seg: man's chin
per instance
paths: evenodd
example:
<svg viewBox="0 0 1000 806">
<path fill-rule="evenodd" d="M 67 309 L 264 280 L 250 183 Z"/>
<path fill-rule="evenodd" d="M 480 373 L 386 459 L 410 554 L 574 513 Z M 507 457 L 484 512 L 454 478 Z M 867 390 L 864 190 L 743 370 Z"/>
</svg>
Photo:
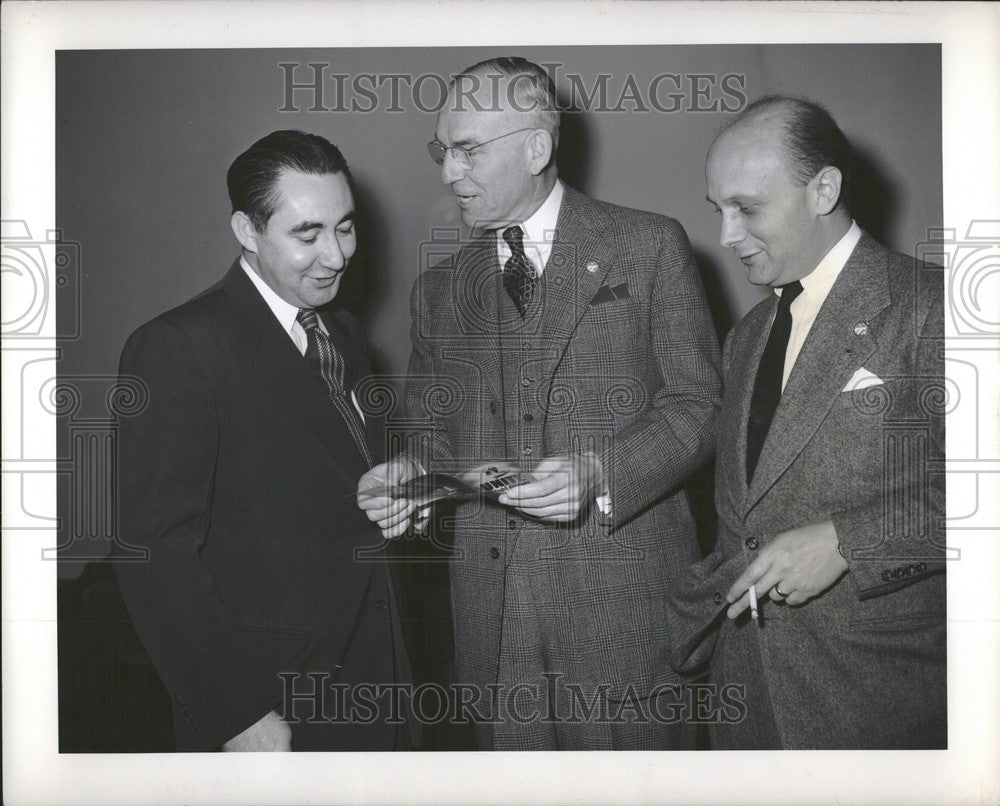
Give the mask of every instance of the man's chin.
<svg viewBox="0 0 1000 806">
<path fill-rule="evenodd" d="M 334 300 L 339 290 L 340 278 L 338 277 L 330 286 L 318 286 L 308 291 L 310 292 L 302 296 L 309 301 L 311 307 L 319 307 L 328 304 Z"/>
</svg>

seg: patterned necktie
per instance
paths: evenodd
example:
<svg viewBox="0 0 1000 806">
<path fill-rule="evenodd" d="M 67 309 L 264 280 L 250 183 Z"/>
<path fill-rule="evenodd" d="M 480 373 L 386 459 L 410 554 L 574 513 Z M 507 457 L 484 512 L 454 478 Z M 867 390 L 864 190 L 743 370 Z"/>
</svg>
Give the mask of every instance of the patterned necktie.
<svg viewBox="0 0 1000 806">
<path fill-rule="evenodd" d="M 334 344 L 329 335 L 320 328 L 316 311 L 309 309 L 299 309 L 296 319 L 307 335 L 306 361 L 315 373 L 321 377 L 326 384 L 331 400 L 343 419 L 360 453 L 370 468 L 374 464 L 372 459 L 363 424 L 350 396 L 350 392 L 344 388 L 345 364 L 343 356 Z"/>
<path fill-rule="evenodd" d="M 520 226 L 515 225 L 504 230 L 501 235 L 510 249 L 512 254 L 505 264 L 503 278 L 504 287 L 514 303 L 523 319 L 538 281 L 535 268 L 525 253 L 523 246 L 523 232 Z"/>
<path fill-rule="evenodd" d="M 773 323 L 760 363 L 753 390 L 747 434 L 747 484 L 750 484 L 772 420 L 781 396 L 785 356 L 792 326 L 791 305 L 803 289 L 799 281 L 795 281 L 781 287 L 782 291 Z"/>
</svg>

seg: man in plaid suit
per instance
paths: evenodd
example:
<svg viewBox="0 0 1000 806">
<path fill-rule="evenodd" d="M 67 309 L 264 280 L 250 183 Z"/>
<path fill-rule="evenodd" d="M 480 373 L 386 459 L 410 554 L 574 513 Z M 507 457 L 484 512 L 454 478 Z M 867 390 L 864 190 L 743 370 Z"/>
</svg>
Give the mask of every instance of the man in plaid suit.
<svg viewBox="0 0 1000 806">
<path fill-rule="evenodd" d="M 711 456 L 720 387 L 718 346 L 688 240 L 675 219 L 591 200 L 557 179 L 558 116 L 553 84 L 541 68 L 520 58 L 499 58 L 472 66 L 454 79 L 429 149 L 456 197 L 463 221 L 478 234 L 452 258 L 421 272 L 412 293 L 412 348 L 406 395 L 408 419 L 418 427 L 408 450 L 362 477 L 358 491 L 397 484 L 427 471 L 453 472 L 494 460 L 511 461 L 536 478 L 491 501 L 475 500 L 457 507 L 451 576 L 457 679 L 483 749 L 679 749 L 693 746 L 678 677 L 658 654 L 665 644 L 665 606 L 680 569 L 700 555 L 683 483 Z M 376 493 L 358 496 L 360 505 L 389 538 L 404 533 L 417 511 L 414 502 Z"/>
</svg>

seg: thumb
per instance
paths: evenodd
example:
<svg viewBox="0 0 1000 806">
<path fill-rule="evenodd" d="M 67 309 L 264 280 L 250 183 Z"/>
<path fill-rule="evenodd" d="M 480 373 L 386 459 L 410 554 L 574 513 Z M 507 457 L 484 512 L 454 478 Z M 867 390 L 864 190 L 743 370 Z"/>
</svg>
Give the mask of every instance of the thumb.
<svg viewBox="0 0 1000 806">
<path fill-rule="evenodd" d="M 546 457 L 530 472 L 537 480 L 541 480 L 556 471 L 562 467 L 562 460 L 558 457 Z"/>
</svg>

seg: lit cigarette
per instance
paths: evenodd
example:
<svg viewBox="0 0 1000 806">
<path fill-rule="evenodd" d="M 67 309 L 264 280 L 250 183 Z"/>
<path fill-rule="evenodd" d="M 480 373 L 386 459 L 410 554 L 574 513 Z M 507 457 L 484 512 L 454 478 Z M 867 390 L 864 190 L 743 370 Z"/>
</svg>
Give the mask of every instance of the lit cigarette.
<svg viewBox="0 0 1000 806">
<path fill-rule="evenodd" d="M 752 618 L 759 623 L 760 619 L 757 604 L 757 594 L 755 585 L 750 585 L 748 593 L 750 598 L 750 606 Z"/>
</svg>

